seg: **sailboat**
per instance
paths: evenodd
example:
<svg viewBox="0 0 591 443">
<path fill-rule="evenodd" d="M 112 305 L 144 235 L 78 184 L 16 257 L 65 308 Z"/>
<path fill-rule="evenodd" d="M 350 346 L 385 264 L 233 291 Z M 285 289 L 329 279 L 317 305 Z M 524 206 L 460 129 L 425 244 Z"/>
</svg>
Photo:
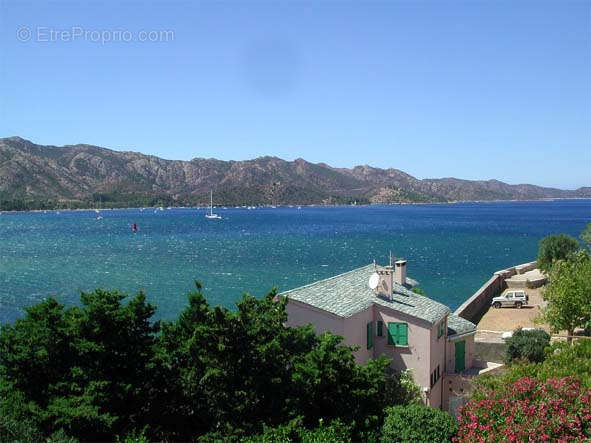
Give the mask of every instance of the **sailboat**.
<svg viewBox="0 0 591 443">
<path fill-rule="evenodd" d="M 209 214 L 206 213 L 205 217 L 209 219 L 221 219 L 222 217 L 218 214 L 213 213 L 213 194 L 211 190 L 210 192 L 210 210 Z"/>
</svg>

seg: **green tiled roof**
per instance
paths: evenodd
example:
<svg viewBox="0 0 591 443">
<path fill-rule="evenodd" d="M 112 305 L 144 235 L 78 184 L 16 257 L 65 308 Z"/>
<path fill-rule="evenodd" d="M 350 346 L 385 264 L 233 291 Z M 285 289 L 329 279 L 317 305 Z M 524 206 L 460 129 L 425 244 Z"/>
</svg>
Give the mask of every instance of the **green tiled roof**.
<svg viewBox="0 0 591 443">
<path fill-rule="evenodd" d="M 476 330 L 476 325 L 473 323 L 453 313 L 448 316 L 447 324 L 448 328 L 448 336 L 457 335 Z"/>
<path fill-rule="evenodd" d="M 416 294 L 403 286 L 394 283 L 394 293 L 391 300 L 377 296 L 368 286 L 368 279 L 374 271 L 374 265 L 371 264 L 360 268 L 304 286 L 284 292 L 278 295 L 307 304 L 342 317 L 349 317 L 368 308 L 375 303 L 427 321 L 431 323 L 435 323 L 451 312 L 448 307 L 427 297 Z"/>
</svg>

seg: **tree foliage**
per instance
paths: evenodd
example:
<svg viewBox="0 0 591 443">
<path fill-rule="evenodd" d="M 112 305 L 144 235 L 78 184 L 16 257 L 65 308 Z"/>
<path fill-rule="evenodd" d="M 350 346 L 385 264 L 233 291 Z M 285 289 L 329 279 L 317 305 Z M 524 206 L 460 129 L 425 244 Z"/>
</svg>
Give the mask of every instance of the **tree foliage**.
<svg viewBox="0 0 591 443">
<path fill-rule="evenodd" d="M 276 429 L 280 433 L 297 421 L 301 441 L 314 441 L 321 436 L 339 437 L 345 433 L 355 440 L 363 440 L 379 431 L 386 407 L 404 402 L 413 395 L 406 393 L 399 376 L 388 373 L 389 361 L 384 358 L 374 359 L 364 366 L 356 364 L 351 347 L 341 345 L 341 338 L 327 333 L 317 336 L 311 327 L 286 328 L 285 300 L 276 300 L 274 291 L 260 300 L 247 294 L 238 302 L 236 311 L 208 306 L 198 283 L 186 308 L 174 322 L 151 322 L 155 310 L 142 293 L 126 301 L 126 296 L 116 291 L 101 291 L 82 294 L 82 306 L 67 309 L 52 298 L 28 309 L 24 318 L 2 328 L 0 338 L 0 436 L 17 432 L 22 423 L 28 424 L 32 434 L 48 437 L 57 432 L 83 440 L 113 440 L 122 436 L 127 441 L 162 440 L 203 441 L 239 439 Z"/>
<path fill-rule="evenodd" d="M 580 237 L 586 243 L 587 247 L 591 249 L 591 223 L 588 223 L 583 230 Z"/>
<path fill-rule="evenodd" d="M 540 269 L 548 273 L 556 261 L 566 260 L 580 248 L 578 241 L 574 238 L 565 234 L 559 234 L 555 235 L 551 235 L 544 238 L 540 241 L 538 253 L 537 264 Z"/>
<path fill-rule="evenodd" d="M 422 405 L 413 404 L 406 406 L 395 406 L 387 409 L 382 432 L 382 442 L 423 442 L 427 443 L 450 442 L 452 438 L 456 433 L 458 427 L 456 421 L 449 413 Z"/>
<path fill-rule="evenodd" d="M 588 327 L 591 320 L 591 259 L 586 252 L 580 251 L 570 260 L 555 263 L 549 275 L 549 283 L 542 293 L 543 298 L 548 302 L 548 306 L 543 309 L 542 320 L 546 321 L 555 332 L 566 330 L 569 336 L 574 335 L 575 328 L 579 327 L 583 328 Z"/>
<path fill-rule="evenodd" d="M 351 426 L 345 425 L 339 420 L 334 420 L 328 426 L 321 420 L 316 428 L 307 429 L 303 426 L 301 417 L 292 420 L 288 423 L 275 428 L 264 426 L 264 433 L 242 439 L 241 443 L 346 443 L 351 442 Z"/>
<path fill-rule="evenodd" d="M 550 343 L 550 335 L 545 331 L 540 329 L 530 330 L 524 330 L 520 328 L 516 330 L 510 338 L 506 339 L 506 350 L 505 363 L 509 364 L 517 359 L 525 359 L 531 362 L 539 362 L 543 361 L 545 356 L 544 352 Z"/>
<path fill-rule="evenodd" d="M 62 429 L 69 435 L 92 440 L 108 439 L 134 425 L 152 405 L 152 387 L 154 346 L 159 325 L 149 323 L 155 308 L 146 302 L 144 294 L 140 293 L 125 305 L 121 304 L 125 294 L 98 290 L 92 293 L 82 294 L 82 308 L 75 307 L 66 310 L 52 298 L 28 309 L 26 317 L 11 326 L 4 326 L 0 334 L 0 388 L 5 399 L 0 406 L 3 415 L 22 417 L 34 423 L 43 435 L 50 435 Z"/>
</svg>

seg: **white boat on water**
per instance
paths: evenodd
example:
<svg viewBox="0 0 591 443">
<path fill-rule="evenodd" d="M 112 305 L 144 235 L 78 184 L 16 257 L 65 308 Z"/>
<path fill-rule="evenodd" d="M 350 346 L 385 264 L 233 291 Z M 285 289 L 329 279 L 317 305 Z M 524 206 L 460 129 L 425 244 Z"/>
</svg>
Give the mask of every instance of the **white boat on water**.
<svg viewBox="0 0 591 443">
<path fill-rule="evenodd" d="M 213 213 L 213 194 L 211 190 L 210 192 L 210 211 L 208 214 L 206 213 L 205 217 L 209 219 L 221 219 L 222 217 L 218 214 Z"/>
</svg>

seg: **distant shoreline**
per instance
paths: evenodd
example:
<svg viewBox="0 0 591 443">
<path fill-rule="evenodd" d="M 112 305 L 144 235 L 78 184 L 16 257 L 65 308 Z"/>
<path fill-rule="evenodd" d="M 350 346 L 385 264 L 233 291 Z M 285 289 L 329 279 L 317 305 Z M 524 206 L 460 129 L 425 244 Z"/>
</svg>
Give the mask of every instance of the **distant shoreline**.
<svg viewBox="0 0 591 443">
<path fill-rule="evenodd" d="M 470 200 L 439 202 L 411 202 L 377 203 L 341 204 L 288 204 L 266 205 L 254 205 L 250 206 L 242 205 L 237 206 L 233 205 L 215 205 L 214 209 L 222 210 L 237 209 L 248 209 L 252 210 L 257 209 L 300 208 L 331 208 L 354 207 L 387 206 L 406 206 L 411 205 L 415 206 L 426 205 L 450 205 L 472 203 L 519 203 L 552 201 L 591 200 L 591 198 L 583 197 L 558 197 L 556 198 L 526 199 L 524 200 Z M 89 207 L 75 208 L 57 208 L 31 209 L 7 210 L 0 209 L 0 213 L 22 213 L 65 212 L 79 212 L 98 211 L 125 210 L 157 210 L 162 207 L 163 210 L 176 209 L 183 209 L 204 210 L 210 207 L 205 205 L 203 206 L 127 206 L 104 208 Z"/>
</svg>

